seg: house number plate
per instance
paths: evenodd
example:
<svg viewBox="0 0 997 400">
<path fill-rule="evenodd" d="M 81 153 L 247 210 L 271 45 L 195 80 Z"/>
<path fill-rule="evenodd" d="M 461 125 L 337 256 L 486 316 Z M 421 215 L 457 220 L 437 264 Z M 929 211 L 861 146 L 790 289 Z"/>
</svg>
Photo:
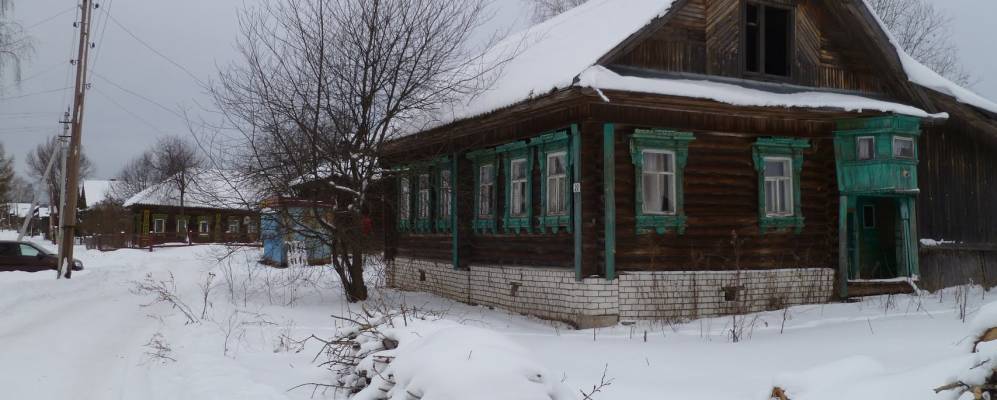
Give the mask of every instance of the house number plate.
<svg viewBox="0 0 997 400">
<path fill-rule="evenodd" d="M 573 193 L 581 193 L 581 184 L 579 183 L 574 183 L 573 186 Z"/>
</svg>

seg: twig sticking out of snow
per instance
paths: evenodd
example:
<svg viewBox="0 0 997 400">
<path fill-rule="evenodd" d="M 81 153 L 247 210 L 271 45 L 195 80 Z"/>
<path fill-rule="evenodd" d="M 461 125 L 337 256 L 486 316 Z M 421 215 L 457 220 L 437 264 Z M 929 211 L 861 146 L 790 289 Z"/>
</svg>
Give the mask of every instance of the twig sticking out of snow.
<svg viewBox="0 0 997 400">
<path fill-rule="evenodd" d="M 600 393 L 605 389 L 612 385 L 614 378 L 607 378 L 608 364 L 606 364 L 600 381 L 598 385 L 593 385 L 592 389 L 588 392 L 580 390 L 582 396 L 582 400 L 593 400 L 595 399 L 594 395 Z"/>
</svg>

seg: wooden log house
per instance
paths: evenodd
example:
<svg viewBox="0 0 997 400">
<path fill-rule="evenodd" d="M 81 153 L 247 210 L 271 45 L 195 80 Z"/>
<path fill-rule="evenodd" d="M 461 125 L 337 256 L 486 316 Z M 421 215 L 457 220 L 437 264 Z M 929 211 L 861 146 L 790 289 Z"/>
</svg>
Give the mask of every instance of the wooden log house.
<svg viewBox="0 0 997 400">
<path fill-rule="evenodd" d="M 184 206 L 181 211 L 180 194 L 175 182 L 170 179 L 147 188 L 125 201 L 124 205 L 132 214 L 133 225 L 131 242 L 139 247 L 172 243 L 207 243 L 255 243 L 259 241 L 260 216 L 258 210 L 259 200 L 250 183 L 246 182 L 238 174 L 228 171 L 204 169 L 190 172 L 191 177 L 184 195 Z"/>
<path fill-rule="evenodd" d="M 756 311 L 867 294 L 911 290 L 910 283 L 938 287 L 997 269 L 997 190 L 991 184 L 997 176 L 997 105 L 932 73 L 899 48 L 864 1 L 784 0 L 600 0 L 590 2 L 511 37 L 491 50 L 488 59 L 503 59 L 498 53 L 516 49 L 491 88 L 456 108 L 438 126 L 390 142 L 385 153 L 394 173 L 396 206 L 386 211 L 388 280 L 394 286 L 586 326 L 598 326 L 629 319 L 690 318 Z M 938 249 L 930 239 L 951 241 Z"/>
</svg>

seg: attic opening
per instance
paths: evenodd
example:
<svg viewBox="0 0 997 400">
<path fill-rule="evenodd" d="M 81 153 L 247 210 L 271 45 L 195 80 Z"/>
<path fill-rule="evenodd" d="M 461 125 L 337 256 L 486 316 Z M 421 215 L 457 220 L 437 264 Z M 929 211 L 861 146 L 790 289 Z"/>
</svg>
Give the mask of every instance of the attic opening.
<svg viewBox="0 0 997 400">
<path fill-rule="evenodd" d="M 748 2 L 745 7 L 744 22 L 745 41 L 744 52 L 744 67 L 746 72 L 781 77 L 789 77 L 791 72 L 793 9 Z"/>
</svg>

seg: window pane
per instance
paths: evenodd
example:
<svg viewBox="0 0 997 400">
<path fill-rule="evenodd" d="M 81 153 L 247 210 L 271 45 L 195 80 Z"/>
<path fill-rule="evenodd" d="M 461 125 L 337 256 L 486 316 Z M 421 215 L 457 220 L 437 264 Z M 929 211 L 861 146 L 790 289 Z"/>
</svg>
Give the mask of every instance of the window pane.
<svg viewBox="0 0 997 400">
<path fill-rule="evenodd" d="M 765 177 L 790 177 L 789 170 L 789 162 L 786 160 L 779 160 L 765 159 Z"/>
<path fill-rule="evenodd" d="M 875 158 L 875 142 L 874 138 L 868 137 L 864 137 L 862 138 L 858 138 L 857 140 L 858 160 L 869 160 Z"/>
<path fill-rule="evenodd" d="M 526 160 L 513 160 L 511 163 L 511 178 L 514 180 L 522 180 L 526 179 L 527 175 L 526 168 Z"/>
<path fill-rule="evenodd" d="M 766 213 L 773 214 L 777 212 L 777 206 L 778 208 L 777 200 L 778 196 L 777 195 L 776 188 L 777 186 L 775 181 L 766 181 L 764 191 L 765 189 L 765 197 Z"/>
<path fill-rule="evenodd" d="M 21 254 L 22 256 L 33 257 L 39 255 L 39 251 L 35 248 L 32 246 L 24 244 L 20 244 Z"/>
<path fill-rule="evenodd" d="M 790 13 L 788 10 L 776 7 L 770 7 L 766 6 L 764 9 L 764 52 L 765 58 L 764 62 L 765 74 L 781 76 L 789 76 L 790 68 L 789 56 L 790 20 Z"/>
<path fill-rule="evenodd" d="M 484 165 L 480 167 L 480 182 L 483 184 L 488 184 L 493 183 L 493 165 L 489 164 L 488 165 Z"/>
<path fill-rule="evenodd" d="M 643 155 L 644 160 L 643 169 L 646 172 L 673 172 L 673 154 L 668 153 L 644 152 Z"/>
<path fill-rule="evenodd" d="M 777 211 L 782 214 L 789 214 L 793 211 L 791 209 L 793 201 L 792 197 L 791 180 L 786 179 L 778 181 L 780 198 L 779 199 L 779 207 Z"/>
<path fill-rule="evenodd" d="M 665 182 L 662 175 L 645 173 L 643 175 L 643 209 L 645 213 L 660 213 L 664 211 L 664 200 L 665 196 L 663 195 Z"/>
<path fill-rule="evenodd" d="M 548 161 L 548 175 L 553 176 L 559 175 L 563 175 L 566 173 L 565 158 L 565 154 L 557 154 L 549 156 Z"/>
<path fill-rule="evenodd" d="M 429 187 L 429 175 L 420 175 L 419 180 L 419 184 L 420 190 Z"/>
<path fill-rule="evenodd" d="M 894 138 L 894 156 L 900 158 L 914 158 L 914 144 L 913 140 L 906 138 Z"/>
<path fill-rule="evenodd" d="M 746 12 L 746 37 L 745 60 L 745 69 L 750 72 L 760 72 L 759 54 L 760 46 L 759 6 L 752 4 L 748 4 Z"/>
<path fill-rule="evenodd" d="M 511 215 L 518 217 L 525 216 L 527 208 L 525 192 L 526 192 L 526 182 L 515 182 L 512 187 L 512 206 Z"/>
</svg>

